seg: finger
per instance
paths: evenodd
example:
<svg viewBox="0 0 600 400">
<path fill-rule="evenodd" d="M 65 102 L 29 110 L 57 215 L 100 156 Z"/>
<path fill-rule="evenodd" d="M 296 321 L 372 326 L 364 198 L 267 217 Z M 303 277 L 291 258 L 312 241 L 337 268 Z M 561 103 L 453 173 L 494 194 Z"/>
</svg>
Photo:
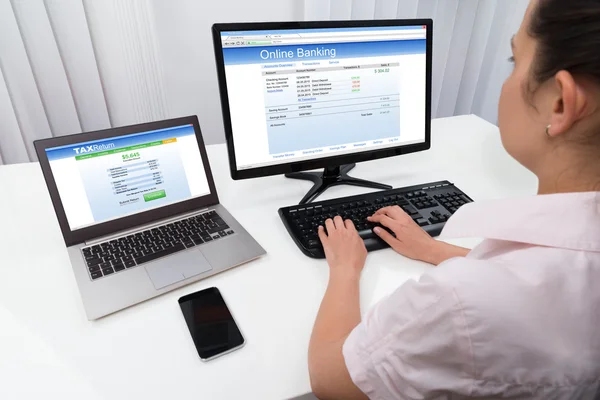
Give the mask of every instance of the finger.
<svg viewBox="0 0 600 400">
<path fill-rule="evenodd" d="M 392 236 L 389 232 L 384 229 L 380 227 L 375 227 L 374 230 L 375 234 L 376 234 L 393 248 L 395 248 L 399 242 L 397 239 Z"/>
<path fill-rule="evenodd" d="M 328 240 L 328 237 L 323 226 L 319 226 L 318 229 L 318 235 L 323 245 L 324 246 L 325 246 Z"/>
<path fill-rule="evenodd" d="M 391 229 L 394 222 L 394 220 L 386 215 L 383 214 L 379 214 L 369 218 L 369 221 L 372 222 L 378 223 L 382 225 Z"/>
<path fill-rule="evenodd" d="M 336 229 L 340 229 L 345 228 L 344 222 L 341 216 L 335 216 L 334 221 L 335 227 Z"/>
<path fill-rule="evenodd" d="M 348 219 L 344 222 L 345 224 L 346 229 L 348 229 L 350 231 L 356 231 L 356 228 L 353 222 L 353 221 Z"/>
<path fill-rule="evenodd" d="M 376 215 L 385 214 L 385 210 L 389 207 L 385 207 L 380 209 L 379 209 L 372 215 Z"/>
<path fill-rule="evenodd" d="M 376 212 L 375 215 L 387 215 L 392 216 L 394 213 L 394 207 L 389 206 L 381 209 Z"/>
<path fill-rule="evenodd" d="M 327 230 L 327 234 L 328 236 L 332 234 L 336 229 L 334 223 L 332 219 L 328 219 L 325 221 L 325 225 Z"/>
<path fill-rule="evenodd" d="M 398 206 L 389 206 L 391 207 L 386 207 L 377 211 L 376 215 L 382 215 L 380 214 L 387 215 L 394 219 L 400 218 L 403 214 L 407 214 Z"/>
</svg>

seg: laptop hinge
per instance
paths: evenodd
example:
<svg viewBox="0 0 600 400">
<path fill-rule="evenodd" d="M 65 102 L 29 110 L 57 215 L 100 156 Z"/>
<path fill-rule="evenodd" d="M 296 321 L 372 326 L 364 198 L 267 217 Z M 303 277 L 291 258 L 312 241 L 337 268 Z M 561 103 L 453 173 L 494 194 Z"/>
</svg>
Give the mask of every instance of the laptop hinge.
<svg viewBox="0 0 600 400">
<path fill-rule="evenodd" d="M 211 210 L 209 207 L 199 210 L 158 221 L 153 222 L 148 224 L 125 230 L 101 237 L 92 239 L 85 242 L 85 245 L 88 246 L 116 239 L 121 237 L 126 236 L 157 227 L 191 217 Z"/>
</svg>

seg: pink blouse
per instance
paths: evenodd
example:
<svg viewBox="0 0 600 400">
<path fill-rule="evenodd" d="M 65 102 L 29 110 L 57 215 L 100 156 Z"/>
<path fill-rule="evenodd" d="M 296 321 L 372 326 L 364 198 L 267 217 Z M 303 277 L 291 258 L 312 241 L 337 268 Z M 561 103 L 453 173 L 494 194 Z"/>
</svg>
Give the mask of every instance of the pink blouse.
<svg viewBox="0 0 600 400">
<path fill-rule="evenodd" d="M 463 207 L 451 218 L 443 232 L 443 237 L 484 237 L 484 241 L 465 258 L 451 259 L 422 276 L 419 282 L 409 281 L 372 308 L 346 340 L 343 350 L 346 365 L 355 384 L 372 399 L 459 399 L 471 397 L 532 399 L 600 399 L 600 192 L 538 196 L 519 199 L 474 203 Z"/>
</svg>

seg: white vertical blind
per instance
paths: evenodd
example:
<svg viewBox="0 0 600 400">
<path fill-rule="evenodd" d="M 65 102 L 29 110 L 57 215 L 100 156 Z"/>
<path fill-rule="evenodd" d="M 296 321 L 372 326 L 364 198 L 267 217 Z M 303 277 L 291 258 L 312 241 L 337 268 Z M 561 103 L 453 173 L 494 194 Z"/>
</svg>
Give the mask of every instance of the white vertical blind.
<svg viewBox="0 0 600 400">
<path fill-rule="evenodd" d="M 17 20 L 17 16 L 10 1 L 6 0 L 0 0 L 0 54 L 0 64 L 5 84 L 5 90 L 12 106 L 11 108 L 2 108 L 0 122 L 3 130 L 0 139 L 3 160 L 8 163 L 28 161 L 36 156 L 33 146 L 34 140 L 50 136 L 51 132 L 32 67 Z M 13 112 L 20 130 L 11 130 L 14 126 L 11 122 L 11 111 Z"/>
<path fill-rule="evenodd" d="M 164 90 L 161 64 L 159 60 L 153 23 L 152 8 L 150 2 L 142 0 L 102 0 L 83 0 L 100 73 L 104 86 L 106 99 L 112 124 L 118 126 L 167 118 L 169 113 Z"/>
<path fill-rule="evenodd" d="M 406 0 L 400 1 L 396 0 L 397 6 L 397 12 L 396 14 L 398 19 L 402 19 L 415 18 L 417 15 L 419 4 L 419 0 Z M 391 13 L 390 16 L 394 16 Z"/>
<path fill-rule="evenodd" d="M 0 165 L 3 163 L 10 163 L 28 159 L 28 156 L 16 115 L 16 111 L 13 106 L 2 70 L 0 67 Z M 1 151 L 4 148 L 5 152 Z"/>
<path fill-rule="evenodd" d="M 441 86 L 440 99 L 446 100 L 440 102 L 438 106 L 436 115 L 439 117 L 448 117 L 455 114 L 458 97 L 462 81 L 463 72 L 465 68 L 468 53 L 471 42 L 471 33 L 476 19 L 479 0 L 460 0 L 458 6 L 454 27 L 450 40 L 448 54 L 441 82 Z M 462 27 L 466 29 L 459 29 Z"/>
<path fill-rule="evenodd" d="M 468 114 L 473 112 L 473 101 L 479 82 L 486 49 L 496 8 L 496 2 L 490 1 L 484 2 L 478 1 L 478 7 L 474 23 L 471 31 L 466 30 L 466 35 L 470 38 L 469 45 L 461 79 L 459 81 L 460 85 L 455 107 L 455 114 Z"/>
<path fill-rule="evenodd" d="M 497 104 L 502 84 L 510 72 L 511 67 L 507 60 L 510 54 L 509 39 L 518 29 L 529 1 L 524 0 L 340 0 L 305 0 L 305 11 L 304 16 L 305 20 L 366 19 L 391 19 L 432 18 L 434 22 L 434 60 L 432 82 L 432 117 L 443 117 L 455 115 L 474 113 L 493 123 L 497 123 Z"/>
<path fill-rule="evenodd" d="M 62 0 L 58 1 L 46 1 L 45 4 L 69 85 L 82 131 L 89 131 L 107 128 L 111 126 L 105 98 L 89 31 L 84 7 L 81 0 Z"/>
<path fill-rule="evenodd" d="M 14 12 L 19 29 L 44 110 L 52 134 L 64 134 L 81 132 L 81 130 L 66 74 L 46 9 L 42 1 L 28 0 L 12 1 Z"/>
<path fill-rule="evenodd" d="M 158 56 L 151 2 L 144 0 L 0 0 L 0 126 L 0 163 L 24 162 L 36 159 L 33 144 L 34 140 L 56 136 L 166 118 L 169 114 L 164 90 L 161 63 Z"/>
</svg>

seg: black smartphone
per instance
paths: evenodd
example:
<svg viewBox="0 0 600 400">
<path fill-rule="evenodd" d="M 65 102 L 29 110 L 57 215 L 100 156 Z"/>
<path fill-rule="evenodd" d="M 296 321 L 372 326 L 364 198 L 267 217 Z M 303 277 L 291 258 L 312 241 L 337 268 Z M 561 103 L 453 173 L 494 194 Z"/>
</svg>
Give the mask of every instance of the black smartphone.
<svg viewBox="0 0 600 400">
<path fill-rule="evenodd" d="M 215 286 L 204 290 L 181 297 L 179 303 L 186 322 L 201 361 L 208 361 L 243 347 L 245 343 L 243 336 L 225 302 L 220 292 Z"/>
</svg>

